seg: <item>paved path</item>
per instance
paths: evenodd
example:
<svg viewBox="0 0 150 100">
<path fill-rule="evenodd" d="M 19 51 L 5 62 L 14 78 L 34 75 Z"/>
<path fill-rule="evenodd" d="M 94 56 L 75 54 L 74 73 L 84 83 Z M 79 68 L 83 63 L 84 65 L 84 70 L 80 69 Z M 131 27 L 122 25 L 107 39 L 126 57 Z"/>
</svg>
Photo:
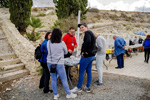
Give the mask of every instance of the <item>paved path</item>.
<svg viewBox="0 0 150 100">
<path fill-rule="evenodd" d="M 132 58 L 128 57 L 125 59 L 125 67 L 121 69 L 115 69 L 115 68 L 117 65 L 117 60 L 115 59 L 112 60 L 110 64 L 109 65 L 109 61 L 105 61 L 106 65 L 108 66 L 108 70 L 107 71 L 105 66 L 103 66 L 104 68 L 104 72 L 106 73 L 110 73 L 122 75 L 131 76 L 144 79 L 149 79 L 150 81 L 150 60 L 149 63 L 145 63 L 144 60 L 144 52 L 140 53 L 139 51 L 138 55 L 133 54 Z"/>
</svg>

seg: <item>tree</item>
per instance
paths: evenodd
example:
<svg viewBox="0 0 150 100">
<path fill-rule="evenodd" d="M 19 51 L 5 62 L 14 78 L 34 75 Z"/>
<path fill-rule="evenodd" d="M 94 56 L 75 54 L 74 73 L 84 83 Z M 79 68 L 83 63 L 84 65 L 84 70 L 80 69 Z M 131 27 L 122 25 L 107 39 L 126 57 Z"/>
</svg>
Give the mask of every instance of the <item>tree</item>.
<svg viewBox="0 0 150 100">
<path fill-rule="evenodd" d="M 54 3 L 56 8 L 56 12 L 58 17 L 58 19 L 65 18 L 66 18 L 73 14 L 76 16 L 78 15 L 78 10 L 81 10 L 81 15 L 82 17 L 85 13 L 86 15 L 86 13 L 88 9 L 86 8 L 87 6 L 88 0 L 53 0 Z"/>
<path fill-rule="evenodd" d="M 10 19 L 12 22 L 13 23 L 14 23 L 17 29 L 21 32 L 26 32 L 26 29 L 28 25 L 27 26 L 27 22 L 29 19 L 31 14 L 32 0 L 9 0 L 9 5 Z"/>
<path fill-rule="evenodd" d="M 26 34 L 29 39 L 29 40 L 34 41 L 38 40 L 39 38 L 40 40 L 41 35 L 40 37 L 40 33 L 35 32 L 36 27 L 37 28 L 39 28 L 43 27 L 40 19 L 38 18 L 34 18 L 36 17 L 31 16 L 30 20 L 27 22 L 27 24 L 32 26 L 33 29 L 31 33 L 28 33 Z"/>
<path fill-rule="evenodd" d="M 9 0 L 0 0 L 0 7 L 4 7 L 8 8 L 9 6 Z"/>
</svg>

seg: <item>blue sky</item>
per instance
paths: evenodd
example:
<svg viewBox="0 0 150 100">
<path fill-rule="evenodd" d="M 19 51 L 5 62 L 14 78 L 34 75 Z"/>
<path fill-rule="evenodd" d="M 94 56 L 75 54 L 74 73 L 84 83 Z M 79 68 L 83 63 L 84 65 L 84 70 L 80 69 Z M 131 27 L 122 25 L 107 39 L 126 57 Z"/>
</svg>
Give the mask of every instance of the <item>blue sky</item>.
<svg viewBox="0 0 150 100">
<path fill-rule="evenodd" d="M 150 0 L 88 0 L 88 6 L 94 8 L 96 8 L 104 10 L 111 10 L 113 9 L 125 11 L 141 11 L 150 12 Z M 33 0 L 34 5 L 32 6 L 37 7 L 54 7 L 53 0 Z"/>
</svg>

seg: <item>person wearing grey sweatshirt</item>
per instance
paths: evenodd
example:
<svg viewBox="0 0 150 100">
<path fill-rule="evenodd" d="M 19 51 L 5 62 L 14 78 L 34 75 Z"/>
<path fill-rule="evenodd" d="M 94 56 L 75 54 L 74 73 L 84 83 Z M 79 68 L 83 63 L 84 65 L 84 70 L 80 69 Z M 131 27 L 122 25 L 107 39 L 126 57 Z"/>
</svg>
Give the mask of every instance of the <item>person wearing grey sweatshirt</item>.
<svg viewBox="0 0 150 100">
<path fill-rule="evenodd" d="M 96 56 L 96 66 L 98 74 L 98 79 L 95 83 L 96 86 L 101 86 L 103 81 L 102 82 L 103 72 L 103 64 L 106 54 L 106 42 L 105 38 L 99 35 L 98 36 L 95 32 L 96 41 L 96 45 L 98 49 Z"/>
<path fill-rule="evenodd" d="M 50 72 L 51 80 L 51 84 L 54 96 L 54 100 L 57 100 L 59 96 L 57 92 L 57 76 L 58 74 L 61 80 L 66 93 L 67 93 L 66 99 L 67 98 L 75 98 L 77 95 L 71 92 L 69 88 L 68 81 L 67 83 L 67 78 L 64 66 L 64 54 L 67 54 L 68 53 L 66 45 L 61 39 L 62 37 L 62 33 L 60 29 L 56 28 L 55 28 L 52 33 L 51 39 L 48 41 L 47 46 L 48 53 L 47 60 L 48 67 Z M 53 69 L 57 69 L 53 72 L 51 70 L 51 66 Z M 56 64 L 56 67 L 53 67 L 50 65 L 55 64 Z"/>
</svg>

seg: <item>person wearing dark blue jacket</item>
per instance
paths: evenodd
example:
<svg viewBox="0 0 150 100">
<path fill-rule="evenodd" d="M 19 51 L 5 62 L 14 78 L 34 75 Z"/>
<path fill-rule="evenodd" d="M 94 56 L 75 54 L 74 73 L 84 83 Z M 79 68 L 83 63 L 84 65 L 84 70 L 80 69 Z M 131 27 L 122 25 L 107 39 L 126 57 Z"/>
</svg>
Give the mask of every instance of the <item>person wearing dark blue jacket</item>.
<svg viewBox="0 0 150 100">
<path fill-rule="evenodd" d="M 144 49 L 145 55 L 144 53 L 145 58 L 144 62 L 148 63 L 149 59 L 150 51 L 150 35 L 147 35 L 147 36 L 144 42 L 143 43 Z"/>
<path fill-rule="evenodd" d="M 115 50 L 114 49 L 114 54 L 117 58 L 117 62 L 118 66 L 116 67 L 117 69 L 120 68 L 124 68 L 124 56 L 126 43 L 124 39 L 115 35 L 113 37 L 114 41 L 115 40 L 114 44 Z"/>
<path fill-rule="evenodd" d="M 49 88 L 49 83 L 50 77 L 49 70 L 47 66 L 47 57 L 48 53 L 47 48 L 47 43 L 48 41 L 51 37 L 51 32 L 47 32 L 45 36 L 45 40 L 42 42 L 41 47 L 42 56 L 39 60 L 39 62 L 40 62 L 43 69 L 43 73 L 41 77 L 40 82 L 39 88 L 42 89 L 40 88 L 44 88 L 43 91 L 44 93 L 48 93 L 50 91 Z"/>
</svg>

